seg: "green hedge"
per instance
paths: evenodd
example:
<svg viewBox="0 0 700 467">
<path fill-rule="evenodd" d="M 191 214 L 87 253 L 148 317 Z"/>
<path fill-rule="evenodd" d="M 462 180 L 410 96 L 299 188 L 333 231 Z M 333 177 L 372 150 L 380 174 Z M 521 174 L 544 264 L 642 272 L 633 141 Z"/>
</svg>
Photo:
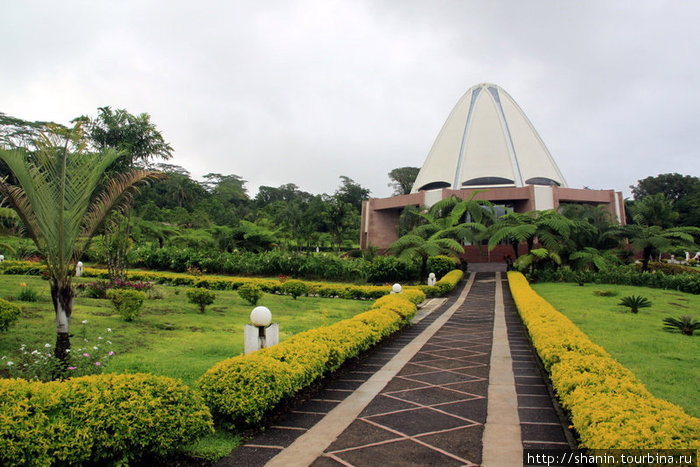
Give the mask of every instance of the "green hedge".
<svg viewBox="0 0 700 467">
<path fill-rule="evenodd" d="M 126 463 L 147 456 L 167 456 L 213 429 L 211 415 L 200 394 L 174 379 L 143 374 L 115 375 L 110 374 L 81 377 L 60 382 L 39 383 L 16 379 L 0 379 L 0 460 L 3 465 L 40 465 L 99 463 Z"/>
<path fill-rule="evenodd" d="M 405 281 L 416 279 L 420 272 L 420 265 L 418 261 L 407 262 L 391 256 L 377 256 L 371 262 L 361 258 L 342 258 L 336 254 L 328 253 L 300 253 L 281 250 L 271 250 L 258 253 L 246 251 L 228 253 L 219 250 L 169 247 L 159 248 L 152 245 L 137 247 L 129 253 L 130 264 L 142 268 L 183 272 L 193 267 L 215 274 L 255 276 L 275 276 L 281 274 L 307 279 L 322 279 L 338 281 L 353 281 L 359 278 L 374 283 Z"/>
<path fill-rule="evenodd" d="M 589 449 L 673 449 L 700 448 L 700 419 L 688 415 L 679 407 L 653 396 L 631 372 L 615 360 L 601 347 L 595 344 L 574 324 L 534 291 L 521 273 L 509 272 L 508 276 L 511 292 L 523 321 L 527 327 L 533 343 L 545 367 L 549 371 L 554 389 L 564 408 L 569 411 L 572 423 L 579 435 L 582 447 Z"/>
<path fill-rule="evenodd" d="M 640 286 L 675 290 L 695 294 L 700 294 L 700 274 L 692 273 L 667 274 L 661 271 L 643 272 L 636 269 L 635 265 L 611 268 L 607 270 L 595 272 L 589 271 L 575 271 L 567 267 L 560 267 L 556 269 L 547 269 L 535 272 L 529 279 L 545 282 L 561 282 L 613 284 Z"/>
<path fill-rule="evenodd" d="M 304 332 L 296 335 L 278 345 L 243 356 L 239 356 L 220 362 L 206 372 L 197 383 L 214 415 L 224 424 L 239 428 L 259 424 L 266 413 L 284 400 L 292 397 L 299 391 L 327 373 L 336 369 L 345 362 L 407 324 L 416 311 L 416 306 L 411 300 L 417 301 L 423 294 L 416 291 L 409 294 L 395 294 L 373 309 L 333 325 Z"/>
</svg>

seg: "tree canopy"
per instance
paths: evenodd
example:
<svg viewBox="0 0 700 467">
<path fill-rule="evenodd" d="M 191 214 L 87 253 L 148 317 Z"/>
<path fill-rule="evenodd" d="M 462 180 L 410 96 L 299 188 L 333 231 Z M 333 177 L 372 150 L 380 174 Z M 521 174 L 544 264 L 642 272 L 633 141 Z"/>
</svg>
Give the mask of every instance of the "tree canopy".
<svg viewBox="0 0 700 467">
<path fill-rule="evenodd" d="M 420 170 L 418 167 L 402 167 L 391 170 L 388 174 L 391 181 L 388 185 L 389 187 L 393 188 L 393 195 L 401 195 L 410 194 L 411 190 Z"/>
</svg>

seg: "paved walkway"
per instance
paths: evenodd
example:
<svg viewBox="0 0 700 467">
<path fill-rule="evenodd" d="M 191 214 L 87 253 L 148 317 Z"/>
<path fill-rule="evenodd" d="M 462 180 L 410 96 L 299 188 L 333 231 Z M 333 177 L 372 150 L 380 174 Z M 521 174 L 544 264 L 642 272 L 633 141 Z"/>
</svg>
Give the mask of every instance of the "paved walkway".
<svg viewBox="0 0 700 467">
<path fill-rule="evenodd" d="M 419 314 L 420 321 L 371 351 L 355 366 L 332 379 L 312 398 L 284 415 L 269 428 L 219 462 L 219 466 L 371 466 L 476 465 L 506 467 L 522 465 L 522 448 L 566 448 L 569 444 L 511 298 L 504 275 L 500 273 L 473 273 L 459 291 L 443 302 L 432 301 L 426 308 L 433 312 Z"/>
</svg>

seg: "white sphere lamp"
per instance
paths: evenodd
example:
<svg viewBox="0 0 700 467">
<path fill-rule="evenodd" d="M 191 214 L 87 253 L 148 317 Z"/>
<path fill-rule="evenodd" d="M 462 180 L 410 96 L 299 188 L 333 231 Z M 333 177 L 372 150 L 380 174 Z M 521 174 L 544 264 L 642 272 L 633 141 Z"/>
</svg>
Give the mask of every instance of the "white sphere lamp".
<svg viewBox="0 0 700 467">
<path fill-rule="evenodd" d="M 255 326 L 260 327 L 264 327 L 269 326 L 272 320 L 272 315 L 270 310 L 266 307 L 262 306 L 259 306 L 254 308 L 251 312 L 250 317 L 251 323 Z"/>
</svg>

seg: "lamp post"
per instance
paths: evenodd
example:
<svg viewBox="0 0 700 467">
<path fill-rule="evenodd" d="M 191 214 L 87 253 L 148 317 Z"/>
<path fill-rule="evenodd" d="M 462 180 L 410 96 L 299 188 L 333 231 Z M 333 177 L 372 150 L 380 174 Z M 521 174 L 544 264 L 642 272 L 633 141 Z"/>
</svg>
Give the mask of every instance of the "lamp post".
<svg viewBox="0 0 700 467">
<path fill-rule="evenodd" d="M 272 319 L 272 315 L 269 309 L 263 306 L 258 306 L 251 311 L 250 318 L 252 324 L 246 324 L 244 330 L 244 353 L 248 354 L 266 347 L 270 347 L 279 343 L 279 327 L 277 323 L 271 323 Z"/>
</svg>

